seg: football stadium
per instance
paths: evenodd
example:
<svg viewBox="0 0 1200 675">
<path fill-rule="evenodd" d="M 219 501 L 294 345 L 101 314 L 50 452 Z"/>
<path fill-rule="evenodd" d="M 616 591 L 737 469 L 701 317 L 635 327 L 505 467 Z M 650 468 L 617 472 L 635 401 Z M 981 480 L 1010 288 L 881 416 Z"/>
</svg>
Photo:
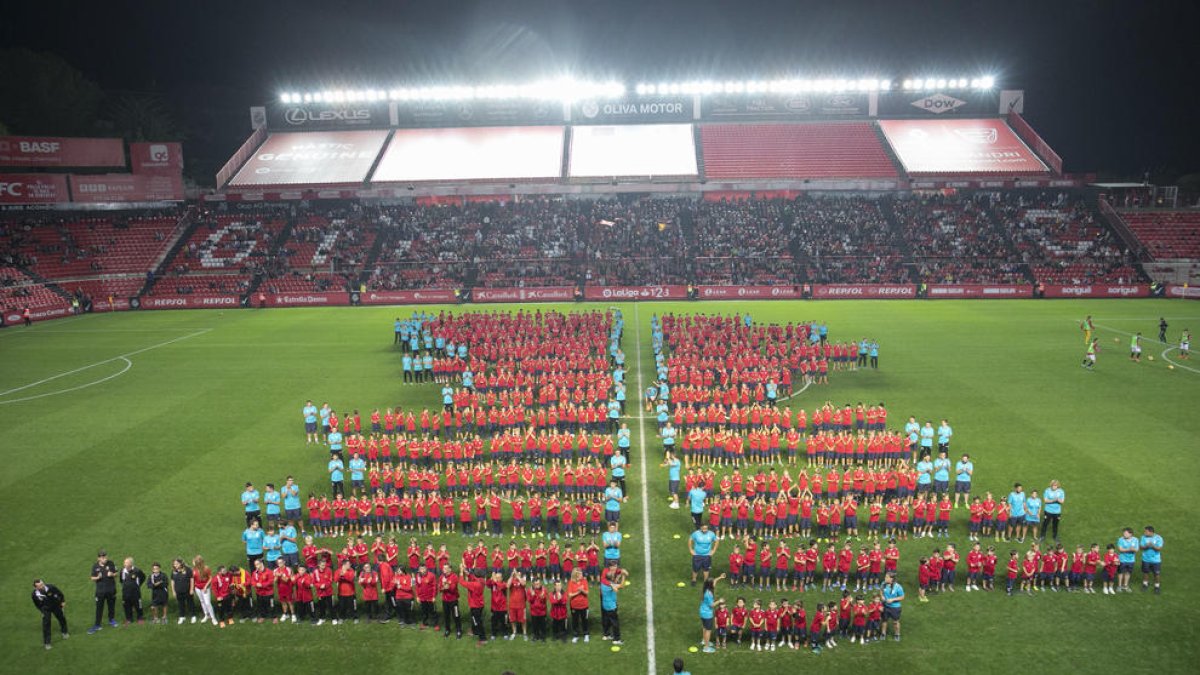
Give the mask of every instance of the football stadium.
<svg viewBox="0 0 1200 675">
<path fill-rule="evenodd" d="M 1190 358 L 1191 331 L 1200 329 L 1200 217 L 1194 185 L 1079 163 L 1051 130 L 1107 111 L 1062 103 L 1043 80 L 998 68 L 894 65 L 774 65 L 746 78 L 701 62 L 646 75 L 617 58 L 596 77 L 552 72 L 391 78 L 316 72 L 253 72 L 256 94 L 229 98 L 240 124 L 156 125 L 161 110 L 118 92 L 84 134 L 56 110 L 0 105 L 0 420 L 7 429 L 0 553 L 1 632 L 12 672 L 217 672 L 373 670 L 443 673 L 694 673 L 1014 671 L 1021 668 L 1193 672 L 1200 585 L 1185 568 L 1200 552 L 1188 534 L 1200 477 L 1200 364 Z M 12 39 L 5 60 L 36 59 Z"/>
</svg>

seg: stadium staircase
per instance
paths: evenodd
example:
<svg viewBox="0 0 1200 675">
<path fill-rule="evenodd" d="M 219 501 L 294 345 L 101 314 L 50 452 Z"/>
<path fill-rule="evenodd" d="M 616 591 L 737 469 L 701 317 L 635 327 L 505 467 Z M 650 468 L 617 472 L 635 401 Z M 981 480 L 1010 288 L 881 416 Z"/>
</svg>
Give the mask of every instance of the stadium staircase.
<svg viewBox="0 0 1200 675">
<path fill-rule="evenodd" d="M 883 149 L 884 152 L 895 169 L 899 178 L 903 180 L 909 178 L 902 163 L 884 134 L 878 122 L 873 122 L 871 126 L 875 135 Z"/>
<path fill-rule="evenodd" d="M 16 268 L 32 280 L 40 284 L 47 289 L 69 301 L 73 298 L 72 294 L 56 283 L 37 273 L 32 268 L 21 266 L 16 266 Z"/>
<path fill-rule="evenodd" d="M 390 238 L 392 228 L 385 230 L 381 229 L 377 234 L 367 254 L 364 258 L 363 265 L 357 280 L 357 288 L 367 284 L 372 275 L 375 265 L 384 246 Z"/>
<path fill-rule="evenodd" d="M 138 293 L 136 297 L 142 297 L 150 293 L 157 281 L 164 276 L 177 256 L 179 252 L 190 239 L 200 223 L 200 219 L 195 217 L 195 208 L 188 210 L 181 219 L 180 226 L 176 228 L 176 238 L 172 244 L 159 258 L 156 265 L 152 268 L 154 272 L 153 276 L 147 279 Z"/>
<path fill-rule="evenodd" d="M 1000 238 L 1003 242 L 1011 260 L 1021 260 L 1021 257 L 1012 238 L 1011 233 L 1006 230 L 999 217 L 993 210 L 990 205 L 983 207 L 983 210 L 993 231 L 999 234 Z M 1032 284 L 1036 282 L 1036 278 L 1028 264 L 1022 261 L 1019 268 L 1027 281 Z"/>
<path fill-rule="evenodd" d="M 696 124 L 692 125 L 693 137 L 693 147 L 696 158 L 697 170 L 698 179 L 702 184 L 706 182 L 705 162 L 703 148 L 703 144 L 700 125 Z"/>
</svg>

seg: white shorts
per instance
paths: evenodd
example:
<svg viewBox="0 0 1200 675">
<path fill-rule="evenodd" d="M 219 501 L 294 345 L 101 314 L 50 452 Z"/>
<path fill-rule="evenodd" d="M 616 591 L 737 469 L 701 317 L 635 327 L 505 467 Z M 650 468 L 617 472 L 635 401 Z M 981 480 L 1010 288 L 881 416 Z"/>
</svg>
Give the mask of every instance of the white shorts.
<svg viewBox="0 0 1200 675">
<path fill-rule="evenodd" d="M 1087 357 L 1090 361 L 1095 362 L 1096 360 L 1096 355 L 1094 354 L 1088 354 Z"/>
<path fill-rule="evenodd" d="M 1131 348 L 1131 350 L 1133 354 L 1140 354 L 1142 350 L 1141 347 L 1136 346 Z"/>
</svg>

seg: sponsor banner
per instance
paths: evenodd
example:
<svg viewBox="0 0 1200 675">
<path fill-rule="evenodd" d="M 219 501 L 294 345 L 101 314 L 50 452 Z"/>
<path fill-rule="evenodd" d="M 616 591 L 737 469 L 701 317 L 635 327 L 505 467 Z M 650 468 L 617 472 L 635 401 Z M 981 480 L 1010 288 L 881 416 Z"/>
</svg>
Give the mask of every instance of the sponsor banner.
<svg viewBox="0 0 1200 675">
<path fill-rule="evenodd" d="M 177 201 L 185 199 L 181 174 L 170 175 L 126 174 L 74 175 L 70 177 L 71 183 L 72 201 L 82 203 Z"/>
<path fill-rule="evenodd" d="M 130 156 L 132 171 L 136 174 L 146 174 L 174 176 L 182 174 L 183 166 L 182 144 L 178 143 L 130 143 Z"/>
<path fill-rule="evenodd" d="M 556 179 L 560 176 L 564 139 L 564 126 L 540 126 L 539 127 L 412 129 L 396 130 L 372 177 L 372 183 L 401 182 L 520 179 Z"/>
<path fill-rule="evenodd" d="M 7 136 L 0 136 L 0 166 L 41 167 L 125 167 L 124 145 L 122 139 Z"/>
<path fill-rule="evenodd" d="M 267 126 L 273 130 L 328 130 L 388 127 L 390 122 L 389 107 L 386 101 L 338 104 L 275 104 L 268 109 Z"/>
<path fill-rule="evenodd" d="M 273 133 L 247 162 L 232 180 L 230 186 L 250 186 L 360 183 L 365 180 L 388 135 L 387 130 L 359 130 L 295 133 Z"/>
<path fill-rule="evenodd" d="M 428 290 L 398 290 L 392 291 L 382 290 L 365 292 L 361 294 L 361 304 L 368 305 L 393 304 L 419 304 L 442 303 L 458 303 L 454 291 L 449 289 L 432 289 Z"/>
<path fill-rule="evenodd" d="M 574 127 L 571 137 L 571 152 L 568 169 L 569 177 L 658 176 L 690 176 L 699 173 L 692 125 L 688 124 L 604 125 Z"/>
<path fill-rule="evenodd" d="M 502 302 L 557 302 L 574 300 L 575 288 L 568 286 L 558 286 L 554 287 L 512 288 L 478 288 L 473 290 L 471 295 L 472 301 L 481 303 Z"/>
<path fill-rule="evenodd" d="M 324 305 L 335 306 L 349 304 L 349 293 L 344 291 L 336 292 L 310 292 L 267 294 L 268 305 L 275 306 L 320 306 Z"/>
<path fill-rule="evenodd" d="M 916 297 L 916 285 L 881 285 L 859 284 L 842 284 L 838 285 L 813 285 L 813 298 L 826 299 L 875 299 L 912 298 Z"/>
<path fill-rule="evenodd" d="M 236 308 L 240 306 L 239 296 L 233 295 L 207 296 L 185 295 L 154 295 L 140 298 L 141 308 L 146 309 L 178 309 L 201 308 Z"/>
<path fill-rule="evenodd" d="M 632 301 L 649 300 L 687 299 L 687 287 L 683 285 L 661 285 L 659 286 L 588 286 L 584 288 L 584 297 L 588 300 L 608 300 L 615 301 L 628 300 Z"/>
<path fill-rule="evenodd" d="M 894 91 L 878 95 L 877 113 L 881 117 L 939 117 L 987 116 L 995 115 L 998 108 L 998 94 L 994 91 L 987 92 L 976 91 L 945 90 L 922 92 L 900 92 Z"/>
<path fill-rule="evenodd" d="M 67 176 L 55 174 L 0 174 L 0 204 L 38 204 L 65 203 L 70 201 L 67 185 Z"/>
<path fill-rule="evenodd" d="M 1047 172 L 1046 166 L 1013 132 L 1004 121 L 997 119 L 952 119 L 931 120 L 880 120 L 879 124 L 888 141 L 907 170 L 914 173 L 1011 173 L 1034 174 Z"/>
<path fill-rule="evenodd" d="M 927 288 L 927 297 L 933 299 L 956 298 L 1028 298 L 1032 296 L 1032 287 L 1028 285 L 990 285 L 968 284 L 929 284 Z"/>
<path fill-rule="evenodd" d="M 575 124 L 648 123 L 677 122 L 689 122 L 693 120 L 693 111 L 694 99 L 690 96 L 669 96 L 667 97 L 640 97 L 634 100 L 610 101 L 579 101 L 572 104 L 571 121 Z"/>
<path fill-rule="evenodd" d="M 704 285 L 696 287 L 699 299 L 709 300 L 728 299 L 785 299 L 802 297 L 800 286 L 711 286 Z"/>
<path fill-rule="evenodd" d="M 767 94 L 749 95 L 716 95 L 703 97 L 701 105 L 703 119 L 712 121 L 733 120 L 759 121 L 780 119 L 785 120 L 821 117 L 866 117 L 869 113 L 869 97 L 865 94 Z"/>
<path fill-rule="evenodd" d="M 563 104 L 551 101 L 511 100 L 489 100 L 466 101 L 402 101 L 396 103 L 397 126 L 406 127 L 518 126 L 552 124 L 563 123 Z"/>
<path fill-rule="evenodd" d="M 71 311 L 70 307 L 65 304 L 61 306 L 31 308 L 30 317 L 32 321 L 41 321 L 51 319 L 59 318 L 70 315 Z M 12 307 L 5 310 L 4 316 L 6 325 L 11 326 L 21 324 L 23 321 L 22 315 L 23 307 Z"/>
<path fill-rule="evenodd" d="M 131 309 L 130 298 L 124 297 L 116 298 L 115 296 L 110 304 L 109 298 L 92 298 L 92 312 L 97 313 L 115 311 L 125 311 Z"/>
<path fill-rule="evenodd" d="M 1150 294 L 1148 285 L 1124 285 L 1098 284 L 1071 286 L 1046 284 L 1044 296 L 1048 298 L 1061 298 L 1080 297 L 1093 298 L 1116 297 L 1148 297 Z"/>
<path fill-rule="evenodd" d="M 1166 292 L 1167 297 L 1194 299 L 1200 299 L 1200 287 L 1196 287 L 1175 285 L 1168 285 Z"/>
</svg>

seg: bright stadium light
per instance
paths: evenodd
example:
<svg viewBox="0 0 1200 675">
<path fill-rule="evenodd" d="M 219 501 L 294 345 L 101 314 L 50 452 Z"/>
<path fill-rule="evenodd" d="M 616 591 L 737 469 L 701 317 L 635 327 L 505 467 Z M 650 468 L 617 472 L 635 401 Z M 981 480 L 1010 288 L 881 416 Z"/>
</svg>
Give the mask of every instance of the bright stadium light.
<svg viewBox="0 0 1200 675">
<path fill-rule="evenodd" d="M 881 79 L 878 84 L 879 90 L 884 91 L 889 91 L 892 87 L 892 83 L 890 79 Z"/>
<path fill-rule="evenodd" d="M 981 78 L 980 88 L 985 89 L 992 89 L 995 85 L 995 80 L 994 76 L 985 76 Z"/>
</svg>

